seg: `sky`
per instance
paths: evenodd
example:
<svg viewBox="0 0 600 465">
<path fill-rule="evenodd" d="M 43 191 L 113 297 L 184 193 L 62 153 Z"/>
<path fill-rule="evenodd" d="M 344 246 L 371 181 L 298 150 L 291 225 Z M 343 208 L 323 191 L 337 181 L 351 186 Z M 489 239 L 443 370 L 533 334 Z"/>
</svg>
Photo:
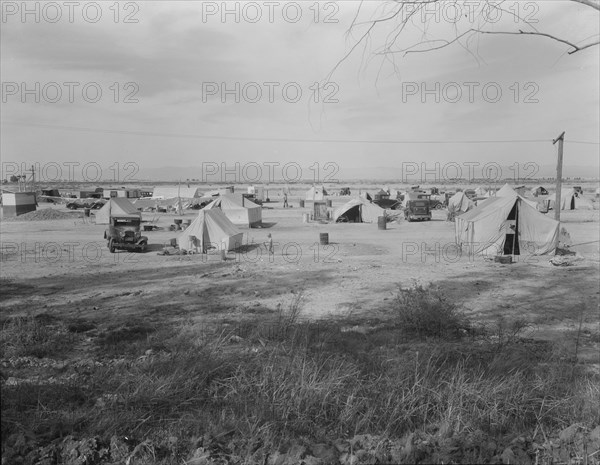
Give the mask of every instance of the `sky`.
<svg viewBox="0 0 600 465">
<path fill-rule="evenodd" d="M 468 176 L 553 176 L 558 146 L 551 141 L 565 131 L 565 175 L 597 177 L 599 153 L 599 46 L 568 55 L 569 46 L 545 37 L 496 34 L 478 35 L 429 52 L 422 49 L 441 46 L 474 26 L 489 31 L 540 31 L 578 44 L 598 41 L 599 12 L 574 1 L 531 2 L 503 1 L 502 10 L 486 8 L 487 2 L 445 2 L 413 16 L 400 32 L 397 28 L 410 12 L 408 6 L 391 20 L 378 23 L 365 42 L 360 40 L 375 19 L 387 17 L 399 10 L 396 2 L 243 2 L 157 1 L 133 2 L 2 2 L 1 45 L 2 104 L 0 134 L 3 177 L 34 163 L 42 180 L 88 180 L 199 179 L 206 182 L 266 182 L 280 180 L 394 179 L 415 181 Z"/>
</svg>

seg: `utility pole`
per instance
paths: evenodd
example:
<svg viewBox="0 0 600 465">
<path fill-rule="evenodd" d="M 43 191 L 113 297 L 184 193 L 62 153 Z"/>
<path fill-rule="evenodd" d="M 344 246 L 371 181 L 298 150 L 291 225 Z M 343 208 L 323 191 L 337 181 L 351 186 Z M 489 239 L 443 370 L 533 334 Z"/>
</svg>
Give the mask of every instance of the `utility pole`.
<svg viewBox="0 0 600 465">
<path fill-rule="evenodd" d="M 558 247 L 559 238 L 560 234 L 560 213 L 562 205 L 561 204 L 562 177 L 563 155 L 563 148 L 565 132 L 563 131 L 553 142 L 554 146 L 558 141 L 558 149 L 557 172 L 556 184 L 555 203 L 554 207 L 555 213 L 555 220 L 559 222 L 559 233 L 557 236 L 555 247 L 555 254 Z"/>
</svg>

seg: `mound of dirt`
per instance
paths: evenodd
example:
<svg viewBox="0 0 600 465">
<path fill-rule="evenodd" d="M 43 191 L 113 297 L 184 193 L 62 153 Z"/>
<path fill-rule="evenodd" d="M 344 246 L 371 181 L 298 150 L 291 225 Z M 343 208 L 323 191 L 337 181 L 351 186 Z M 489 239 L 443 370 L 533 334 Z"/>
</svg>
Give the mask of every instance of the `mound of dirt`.
<svg viewBox="0 0 600 465">
<path fill-rule="evenodd" d="M 82 212 L 77 212 L 69 213 L 47 208 L 29 212 L 24 214 L 16 217 L 4 218 L 3 217 L 3 221 L 43 221 L 54 220 L 71 219 L 78 218 L 82 217 Z"/>
</svg>

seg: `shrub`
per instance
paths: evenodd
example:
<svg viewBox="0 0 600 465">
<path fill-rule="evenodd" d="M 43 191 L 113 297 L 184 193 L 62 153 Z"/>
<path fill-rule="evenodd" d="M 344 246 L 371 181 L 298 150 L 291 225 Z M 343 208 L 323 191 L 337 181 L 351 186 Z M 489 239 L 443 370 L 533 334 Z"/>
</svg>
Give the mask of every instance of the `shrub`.
<svg viewBox="0 0 600 465">
<path fill-rule="evenodd" d="M 448 301 L 439 290 L 430 288 L 426 289 L 420 284 L 415 284 L 408 288 L 399 287 L 398 293 L 393 301 L 393 307 L 397 323 L 403 331 L 416 335 L 420 338 L 430 337 L 443 338 L 457 338 L 471 330 L 471 328 L 463 314 L 458 310 L 456 305 Z"/>
</svg>

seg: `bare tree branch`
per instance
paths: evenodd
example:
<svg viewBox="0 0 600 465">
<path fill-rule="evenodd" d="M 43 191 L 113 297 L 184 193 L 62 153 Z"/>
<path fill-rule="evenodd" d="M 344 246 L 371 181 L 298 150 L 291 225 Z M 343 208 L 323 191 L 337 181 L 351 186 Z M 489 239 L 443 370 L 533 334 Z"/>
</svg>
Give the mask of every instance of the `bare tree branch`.
<svg viewBox="0 0 600 465">
<path fill-rule="evenodd" d="M 517 8 L 516 13 L 513 7 L 503 8 L 503 4 L 506 0 L 495 2 L 485 0 L 483 7 L 476 18 L 470 17 L 469 22 L 471 27 L 463 33 L 459 31 L 457 21 L 454 25 L 455 38 L 449 39 L 431 39 L 429 33 L 430 19 L 426 19 L 428 6 L 434 4 L 442 4 L 452 0 L 394 0 L 395 8 L 390 14 L 387 10 L 379 14 L 383 17 L 359 23 L 359 12 L 365 0 L 361 0 L 360 6 L 347 32 L 347 37 L 351 36 L 351 32 L 360 26 L 366 26 L 367 30 L 361 35 L 328 75 L 327 79 L 331 78 L 339 66 L 350 57 L 361 43 L 365 45 L 363 52 L 363 60 L 367 45 L 371 40 L 378 25 L 396 20 L 397 22 L 385 38 L 382 45 L 373 51 L 373 56 L 383 57 L 395 66 L 393 59 L 395 54 L 421 53 L 440 49 L 457 43 L 466 50 L 479 62 L 478 58 L 470 48 L 471 39 L 486 34 L 513 35 L 533 35 L 543 37 L 566 45 L 571 48 L 565 52 L 570 55 L 600 44 L 600 40 L 588 42 L 592 36 L 578 42 L 540 31 L 535 26 L 536 21 L 528 20 L 526 15 L 521 16 Z M 488 30 L 484 27 L 493 22 L 488 15 L 490 11 L 496 11 L 510 15 L 516 23 L 520 22 L 521 26 L 532 30 L 502 31 L 496 31 Z M 401 50 L 396 48 L 408 25 L 419 27 L 418 21 L 413 21 L 417 14 L 423 14 L 421 24 L 422 39 L 419 43 Z M 571 0 L 570 1 L 590 7 L 600 12 L 600 0 Z M 429 44 L 438 44 L 434 46 L 416 49 Z M 454 0 L 452 5 L 461 5 L 460 1 Z M 461 38 L 466 38 L 466 43 L 461 42 Z"/>
<path fill-rule="evenodd" d="M 593 8 L 599 11 L 600 11 L 600 2 L 595 2 L 592 0 L 571 0 Z"/>
<path fill-rule="evenodd" d="M 404 55 L 411 53 L 421 53 L 441 49 L 459 41 L 463 36 L 474 34 L 488 34 L 511 35 L 531 35 L 547 37 L 559 42 L 563 43 L 573 48 L 573 50 L 568 51 L 567 54 L 572 54 L 590 47 L 600 44 L 600 41 L 592 42 L 583 46 L 579 46 L 573 43 L 550 34 L 538 32 L 530 32 L 519 30 L 518 32 L 508 31 L 489 31 L 471 28 L 453 39 L 449 41 L 440 39 L 429 41 L 425 41 L 415 45 L 407 49 L 391 53 L 404 53 Z M 412 48 L 431 42 L 439 42 L 444 41 L 443 45 L 422 50 L 412 50 Z"/>
</svg>

